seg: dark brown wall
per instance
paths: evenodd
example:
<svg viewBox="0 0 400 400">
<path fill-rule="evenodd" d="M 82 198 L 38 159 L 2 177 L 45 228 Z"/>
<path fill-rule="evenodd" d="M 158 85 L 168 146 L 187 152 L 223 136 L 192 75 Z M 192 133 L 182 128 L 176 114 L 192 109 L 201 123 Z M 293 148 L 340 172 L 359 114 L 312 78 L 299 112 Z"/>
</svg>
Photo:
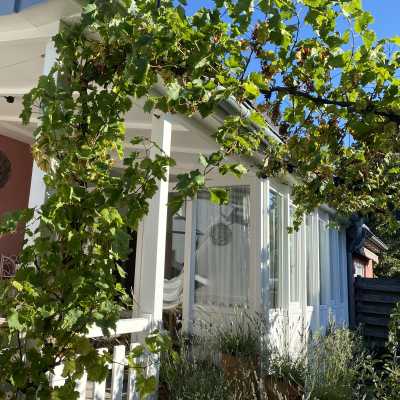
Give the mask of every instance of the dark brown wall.
<svg viewBox="0 0 400 400">
<path fill-rule="evenodd" d="M 11 139 L 0 134 L 0 149 L 8 158 L 11 162 L 11 174 L 10 178 L 4 187 L 0 189 L 0 215 L 5 213 L 28 207 L 32 167 L 33 163 L 30 146 L 27 144 Z M 0 254 L 11 256 L 16 255 L 20 252 L 23 240 L 23 231 L 20 229 L 18 233 L 0 238 Z"/>
</svg>

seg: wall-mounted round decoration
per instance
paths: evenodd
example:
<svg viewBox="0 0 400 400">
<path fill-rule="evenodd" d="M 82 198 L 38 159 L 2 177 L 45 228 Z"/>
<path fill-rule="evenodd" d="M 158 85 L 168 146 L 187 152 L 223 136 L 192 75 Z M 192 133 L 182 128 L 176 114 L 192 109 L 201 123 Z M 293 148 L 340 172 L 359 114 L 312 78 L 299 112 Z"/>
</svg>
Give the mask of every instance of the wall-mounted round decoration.
<svg viewBox="0 0 400 400">
<path fill-rule="evenodd" d="M 10 161 L 5 154 L 1 151 L 0 152 L 0 188 L 4 187 L 8 181 L 10 177 L 11 173 L 11 163 Z"/>
<path fill-rule="evenodd" d="M 216 246 L 225 246 L 229 244 L 232 240 L 232 231 L 229 226 L 221 222 L 214 224 L 211 228 L 211 233 L 210 231 L 212 243 Z"/>
</svg>

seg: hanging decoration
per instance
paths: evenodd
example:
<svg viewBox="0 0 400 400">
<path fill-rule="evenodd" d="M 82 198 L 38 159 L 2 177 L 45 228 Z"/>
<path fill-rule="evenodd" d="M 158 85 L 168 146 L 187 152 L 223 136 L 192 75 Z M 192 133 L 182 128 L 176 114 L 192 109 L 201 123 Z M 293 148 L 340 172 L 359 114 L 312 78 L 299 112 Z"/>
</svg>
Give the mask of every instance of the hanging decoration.
<svg viewBox="0 0 400 400">
<path fill-rule="evenodd" d="M 2 188 L 6 185 L 9 180 L 11 173 L 11 163 L 7 156 L 1 151 L 0 152 L 0 188 Z"/>
<path fill-rule="evenodd" d="M 225 246 L 229 244 L 231 242 L 232 238 L 232 231 L 230 227 L 226 224 L 222 222 L 220 222 L 215 224 L 211 227 L 211 231 L 210 234 L 213 245 L 218 246 Z"/>
</svg>

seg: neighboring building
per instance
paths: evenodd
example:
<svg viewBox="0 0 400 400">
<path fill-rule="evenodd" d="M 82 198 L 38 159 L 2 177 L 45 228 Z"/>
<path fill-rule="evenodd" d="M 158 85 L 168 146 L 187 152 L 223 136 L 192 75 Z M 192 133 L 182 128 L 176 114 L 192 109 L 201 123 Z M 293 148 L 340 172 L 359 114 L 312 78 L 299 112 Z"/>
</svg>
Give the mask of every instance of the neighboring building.
<svg viewBox="0 0 400 400">
<path fill-rule="evenodd" d="M 357 228 L 352 227 L 349 231 L 349 236 L 353 238 L 351 239 L 352 269 L 352 273 L 353 277 L 375 278 L 374 269 L 379 262 L 379 255 L 382 251 L 386 251 L 388 248 L 386 244 L 370 230 L 368 226 L 360 221 Z"/>
<path fill-rule="evenodd" d="M 131 150 L 130 138 L 139 134 L 151 139 L 176 160 L 176 166 L 170 169 L 169 182 L 161 182 L 159 191 L 151 202 L 149 214 L 132 237 L 131 245 L 136 256 L 129 260 L 132 279 L 131 286 L 138 303 L 141 317 L 149 317 L 157 321 L 161 320 L 163 310 L 180 310 L 184 330 L 193 330 L 193 321 L 218 318 L 222 315 L 228 315 L 236 306 L 263 313 L 270 318 L 273 329 L 282 324 L 290 328 L 277 334 L 286 342 L 298 341 L 306 326 L 314 331 L 327 328 L 331 317 L 340 325 L 348 323 L 348 295 L 346 235 L 345 229 L 333 229 L 328 225 L 335 212 L 327 207 L 322 207 L 306 217 L 299 231 L 293 234 L 288 233 L 294 207 L 291 196 L 292 178 L 288 176 L 277 179 L 258 179 L 254 170 L 240 180 L 233 177 L 214 175 L 207 181 L 210 186 L 224 187 L 230 191 L 230 204 L 221 206 L 211 203 L 207 192 L 200 192 L 196 199 L 188 201 L 178 214 L 172 215 L 167 210 L 168 196 L 174 196 L 174 182 L 176 175 L 199 167 L 198 153 L 210 154 L 217 148 L 212 135 L 227 115 L 249 113 L 248 109 L 232 101 L 223 103 L 215 113 L 205 119 L 197 115 L 190 118 L 180 115 L 162 115 L 159 119 L 142 111 L 142 102 L 139 98 L 126 118 L 127 135 L 126 150 Z M 32 143 L 32 133 L 39 120 L 33 120 L 31 126 L 22 126 L 18 116 L 21 112 L 22 96 L 34 87 L 40 74 L 48 72 L 56 57 L 51 38 L 58 30 L 60 19 L 68 22 L 68 17 L 80 11 L 79 0 L 50 0 L 28 8 L 20 13 L 0 17 L 0 70 L 0 151 L 9 159 L 11 166 L 10 178 L 0 190 L 0 212 L 43 204 L 46 193 L 42 172 L 32 161 L 28 146 Z M 22 235 L 0 240 L 0 253 L 7 256 L 16 255 L 21 247 Z M 272 126 L 267 133 L 279 140 Z M 154 87 L 161 92 L 163 87 Z M 123 165 L 116 165 L 116 171 Z"/>
</svg>

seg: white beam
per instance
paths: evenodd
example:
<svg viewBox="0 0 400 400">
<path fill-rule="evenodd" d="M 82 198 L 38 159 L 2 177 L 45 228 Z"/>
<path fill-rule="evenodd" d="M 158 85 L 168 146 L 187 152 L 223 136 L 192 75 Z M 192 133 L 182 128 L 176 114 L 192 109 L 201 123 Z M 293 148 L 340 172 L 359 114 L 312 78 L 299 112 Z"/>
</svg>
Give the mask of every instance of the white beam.
<svg viewBox="0 0 400 400">
<path fill-rule="evenodd" d="M 127 120 L 126 122 L 125 120 L 125 127 L 128 129 L 135 129 L 152 130 L 152 126 L 153 126 L 151 122 L 147 122 L 131 121 Z M 181 132 L 187 132 L 188 130 L 186 127 L 180 124 L 173 124 L 174 132 L 178 131 Z"/>
<path fill-rule="evenodd" d="M 208 155 L 212 154 L 214 150 L 208 149 L 194 148 L 178 146 L 171 146 L 171 152 L 174 153 L 178 153 L 194 155 L 199 155 L 200 153 L 204 155 Z M 139 145 L 133 145 L 129 143 L 125 143 L 124 146 L 127 149 L 131 149 L 137 151 L 142 151 L 146 150 L 144 145 L 137 144 Z M 1 120 L 1 115 L 0 117 L 0 122 Z"/>
<path fill-rule="evenodd" d="M 162 319 L 165 255 L 167 215 L 168 191 L 168 179 L 165 181 L 161 181 L 157 192 L 150 202 L 149 212 L 142 222 L 138 235 L 138 240 L 136 264 L 135 291 L 139 305 L 139 311 L 143 314 L 151 315 L 154 322 L 159 323 Z M 152 122 L 153 127 L 151 137 L 151 141 L 156 142 L 166 155 L 170 155 L 171 147 L 171 135 L 172 125 L 168 116 L 165 115 L 158 118 L 154 116 Z M 159 150 L 153 147 L 149 155 L 154 159 Z M 169 174 L 169 170 L 167 170 L 167 178 Z"/>
<path fill-rule="evenodd" d="M 1 134 L 4 136 L 10 137 L 11 138 L 28 144 L 32 144 L 33 140 L 32 135 L 32 131 L 28 127 L 24 127 L 20 125 L 13 123 L 2 122 L 0 118 L 0 122 Z"/>
<path fill-rule="evenodd" d="M 7 96 L 20 97 L 29 92 L 33 87 L 34 86 L 30 87 L 15 88 L 11 88 L 3 87 L 5 88 L 0 88 L 0 96 Z"/>
<path fill-rule="evenodd" d="M 58 31 L 59 22 L 58 21 L 39 27 L 1 32 L 0 37 L 0 42 L 11 42 L 28 40 L 44 38 L 50 38 L 55 35 Z"/>
<path fill-rule="evenodd" d="M 5 115 L 0 115 L 0 122 L 11 123 L 17 123 L 22 124 L 21 118 L 19 116 Z M 34 117 L 32 117 L 30 123 L 36 124 L 39 124 L 39 119 Z"/>
<path fill-rule="evenodd" d="M 174 127 L 177 125 L 183 126 L 187 130 L 202 138 L 206 144 L 212 147 L 216 147 L 216 141 L 211 135 L 215 133 L 215 131 L 212 131 L 203 124 L 198 121 L 194 118 L 192 118 L 179 114 L 174 114 L 172 118 L 173 118 Z"/>
</svg>

